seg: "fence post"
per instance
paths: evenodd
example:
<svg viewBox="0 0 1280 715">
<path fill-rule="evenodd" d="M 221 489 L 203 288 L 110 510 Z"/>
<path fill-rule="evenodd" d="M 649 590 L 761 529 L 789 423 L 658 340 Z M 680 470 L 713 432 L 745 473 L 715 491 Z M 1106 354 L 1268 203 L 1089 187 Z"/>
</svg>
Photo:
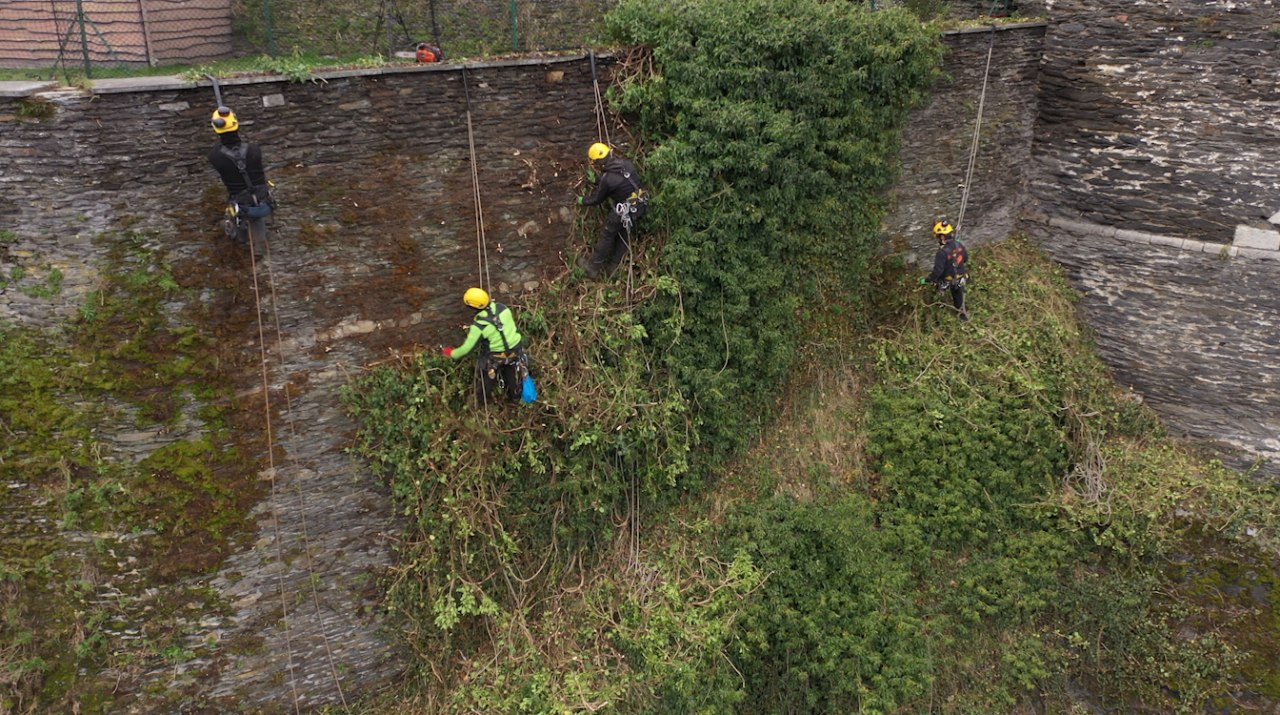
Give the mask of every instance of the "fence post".
<svg viewBox="0 0 1280 715">
<path fill-rule="evenodd" d="M 394 45 L 392 35 L 391 16 L 387 0 L 382 0 L 382 9 L 383 21 L 385 25 L 386 38 L 388 51 L 387 58 L 390 59 L 395 57 Z"/>
<path fill-rule="evenodd" d="M 512 48 L 513 51 L 518 51 L 517 13 L 516 0 L 511 0 L 510 4 L 511 20 Z"/>
<path fill-rule="evenodd" d="M 433 42 L 437 47 L 444 48 L 441 43 L 439 29 L 436 16 L 436 4 L 435 0 L 430 0 L 429 3 L 433 37 Z"/>
<path fill-rule="evenodd" d="M 158 63 L 157 59 L 153 56 L 148 18 L 145 6 L 145 0 L 138 0 L 139 10 L 147 62 L 149 66 L 155 67 Z"/>
<path fill-rule="evenodd" d="M 86 79 L 91 79 L 91 68 L 89 50 L 87 40 L 86 18 L 82 0 L 76 0 L 76 6 L 77 10 L 76 19 L 79 24 L 84 63 L 86 75 Z"/>
<path fill-rule="evenodd" d="M 271 3 L 270 0 L 264 0 L 263 6 L 268 44 L 269 55 L 274 58 L 277 56 L 272 21 Z"/>
</svg>

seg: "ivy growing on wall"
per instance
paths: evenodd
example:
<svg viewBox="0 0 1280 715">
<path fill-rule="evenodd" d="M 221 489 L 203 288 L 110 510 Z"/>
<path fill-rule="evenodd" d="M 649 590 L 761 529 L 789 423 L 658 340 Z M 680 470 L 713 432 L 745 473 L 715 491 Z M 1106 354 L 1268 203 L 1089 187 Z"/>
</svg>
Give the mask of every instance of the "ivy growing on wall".
<svg viewBox="0 0 1280 715">
<path fill-rule="evenodd" d="M 796 343 L 808 311 L 823 311 L 833 296 L 845 304 L 862 289 L 883 213 L 879 192 L 893 180 L 900 129 L 910 108 L 926 97 L 942 52 L 940 43 L 904 8 L 870 12 L 849 4 L 793 0 L 709 0 L 693 3 L 636 0 L 621 4 L 608 19 L 618 39 L 652 54 L 630 62 L 638 70 L 617 94 L 619 108 L 636 116 L 641 137 L 652 146 L 645 156 L 646 177 L 657 189 L 651 223 L 667 230 L 661 270 L 677 278 L 681 291 L 646 305 L 642 315 L 664 360 L 694 403 L 705 447 L 731 451 L 752 434 L 796 357 Z"/>
<path fill-rule="evenodd" d="M 638 48 L 617 106 L 637 116 L 645 179 L 657 195 L 644 241 L 662 255 L 656 264 L 642 259 L 634 286 L 559 285 L 516 306 L 516 319 L 530 342 L 542 397 L 534 407 L 479 408 L 470 401 L 471 367 L 429 356 L 371 373 L 354 385 L 347 402 L 363 423 L 359 448 L 388 481 L 411 526 L 389 583 L 390 601 L 405 618 L 410 642 L 431 665 L 433 683 L 458 712 L 559 712 L 606 699 L 635 707 L 685 702 L 707 712 L 722 711 L 738 698 L 738 678 L 720 652 L 759 575 L 749 560 L 691 550 L 677 560 L 631 547 L 627 569 L 649 586 L 618 592 L 619 541 L 640 528 L 638 502 L 668 505 L 698 487 L 712 465 L 748 441 L 793 363 L 804 311 L 824 311 L 827 295 L 860 292 L 882 212 L 876 193 L 892 179 L 899 127 L 934 77 L 940 46 L 907 11 L 869 12 L 855 5 L 814 0 L 712 0 L 678 5 L 636 0 L 618 6 L 610 23 L 617 39 Z"/>
</svg>

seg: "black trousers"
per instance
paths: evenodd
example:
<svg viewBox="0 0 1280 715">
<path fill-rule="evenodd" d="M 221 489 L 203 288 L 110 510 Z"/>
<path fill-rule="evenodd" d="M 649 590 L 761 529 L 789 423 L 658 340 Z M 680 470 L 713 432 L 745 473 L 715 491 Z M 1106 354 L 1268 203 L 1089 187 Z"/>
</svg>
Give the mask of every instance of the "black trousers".
<svg viewBox="0 0 1280 715">
<path fill-rule="evenodd" d="M 959 314 L 963 317 L 967 314 L 965 303 L 965 293 L 966 289 L 964 285 L 952 285 L 948 290 L 952 296 L 953 303 Z"/>
<path fill-rule="evenodd" d="M 476 395 L 481 404 L 487 404 L 494 400 L 494 390 L 495 384 L 501 381 L 506 397 L 513 401 L 518 401 L 522 398 L 523 384 L 521 365 L 517 362 L 504 361 L 489 354 L 482 356 L 477 365 Z"/>
<path fill-rule="evenodd" d="M 253 218 L 244 213 L 244 209 L 240 208 L 241 213 L 234 219 L 228 219 L 234 222 L 234 226 L 232 238 L 236 245 L 245 246 L 252 244 L 253 251 L 258 255 L 265 255 L 267 248 L 267 232 L 265 222 L 265 216 Z"/>
<path fill-rule="evenodd" d="M 614 210 L 609 215 L 599 241 L 588 263 L 590 270 L 595 271 L 604 270 L 610 274 L 620 265 L 629 248 L 628 236 L 624 230 L 621 216 Z"/>
</svg>

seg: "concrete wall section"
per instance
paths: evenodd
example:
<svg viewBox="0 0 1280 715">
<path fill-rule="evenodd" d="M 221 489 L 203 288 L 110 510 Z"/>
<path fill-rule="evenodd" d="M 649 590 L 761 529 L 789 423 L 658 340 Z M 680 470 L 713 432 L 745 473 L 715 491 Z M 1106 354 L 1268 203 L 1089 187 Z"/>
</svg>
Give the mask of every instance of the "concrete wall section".
<svg viewBox="0 0 1280 715">
<path fill-rule="evenodd" d="M 1138 3 L 1131 0 L 1054 0 L 1051 4 L 1052 26 L 1046 38 L 1036 156 L 1039 168 L 1034 188 L 1045 212 L 1123 228 L 1230 242 L 1237 224 L 1255 221 L 1280 209 L 1280 54 L 1277 50 L 1280 6 L 1271 1 L 1170 0 Z"/>
</svg>

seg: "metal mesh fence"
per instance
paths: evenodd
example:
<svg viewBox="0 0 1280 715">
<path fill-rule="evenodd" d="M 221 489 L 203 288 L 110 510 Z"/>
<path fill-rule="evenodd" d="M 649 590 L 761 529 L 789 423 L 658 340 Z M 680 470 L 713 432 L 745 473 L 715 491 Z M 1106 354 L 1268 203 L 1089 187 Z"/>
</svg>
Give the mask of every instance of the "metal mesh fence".
<svg viewBox="0 0 1280 715">
<path fill-rule="evenodd" d="M 604 15 L 614 0 L 0 0 L 0 79 L 35 78 L 39 76 L 96 77 L 179 72 L 183 68 L 215 66 L 227 70 L 269 67 L 271 58 L 292 58 L 319 65 L 326 58 L 338 61 L 411 52 L 418 42 L 430 42 L 442 48 L 448 58 L 582 47 L 600 39 Z"/>
<path fill-rule="evenodd" d="M 244 68 L 292 72 L 300 62 L 308 66 L 346 63 L 377 56 L 389 59 L 399 53 L 411 56 L 416 43 L 429 42 L 441 48 L 449 59 L 534 51 L 579 48 L 602 40 L 604 15 L 616 0 L 0 0 L 0 80 L 65 77 L 69 83 L 75 78 L 174 73 L 197 67 L 202 71 L 229 72 Z M 903 4 L 924 18 L 949 10 L 951 16 L 974 16 L 1012 8 L 1043 13 L 1044 0 L 852 0 L 875 9 Z"/>
</svg>

